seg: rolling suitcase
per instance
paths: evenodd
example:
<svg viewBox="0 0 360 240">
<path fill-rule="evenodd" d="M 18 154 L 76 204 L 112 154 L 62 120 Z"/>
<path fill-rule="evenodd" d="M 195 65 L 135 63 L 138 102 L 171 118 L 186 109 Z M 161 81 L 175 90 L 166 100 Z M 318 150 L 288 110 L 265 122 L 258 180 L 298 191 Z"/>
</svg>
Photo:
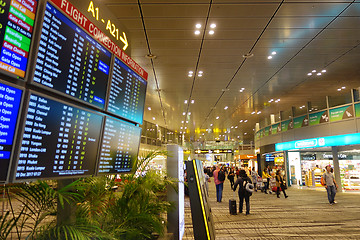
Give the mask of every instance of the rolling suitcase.
<svg viewBox="0 0 360 240">
<path fill-rule="evenodd" d="M 233 199 L 229 199 L 229 207 L 230 215 L 237 215 L 236 201 L 235 196 L 235 192 L 234 190 Z"/>
</svg>

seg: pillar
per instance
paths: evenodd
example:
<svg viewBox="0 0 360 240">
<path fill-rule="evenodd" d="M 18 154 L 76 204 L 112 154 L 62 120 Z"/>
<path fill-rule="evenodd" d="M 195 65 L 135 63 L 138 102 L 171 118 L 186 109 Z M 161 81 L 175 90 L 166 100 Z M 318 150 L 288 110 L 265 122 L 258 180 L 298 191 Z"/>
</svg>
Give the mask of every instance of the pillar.
<svg viewBox="0 0 360 240">
<path fill-rule="evenodd" d="M 341 179 L 340 172 L 339 162 L 338 155 L 338 150 L 337 146 L 335 146 L 333 147 L 332 148 L 333 162 L 334 168 L 334 172 L 335 180 L 339 187 L 339 189 L 342 189 Z"/>
</svg>

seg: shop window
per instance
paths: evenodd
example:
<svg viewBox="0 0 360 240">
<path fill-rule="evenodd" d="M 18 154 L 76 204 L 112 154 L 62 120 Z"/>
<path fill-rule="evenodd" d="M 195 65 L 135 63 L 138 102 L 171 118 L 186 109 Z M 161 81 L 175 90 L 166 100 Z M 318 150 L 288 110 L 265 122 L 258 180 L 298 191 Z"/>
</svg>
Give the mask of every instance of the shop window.
<svg viewBox="0 0 360 240">
<path fill-rule="evenodd" d="M 303 103 L 305 104 L 301 104 L 293 108 L 294 110 L 294 116 L 299 116 L 307 114 L 307 103 Z"/>
<path fill-rule="evenodd" d="M 326 98 L 323 98 L 318 100 L 312 101 L 309 103 L 309 111 L 310 113 L 316 111 L 323 110 L 321 109 L 326 109 L 327 107 Z"/>
</svg>

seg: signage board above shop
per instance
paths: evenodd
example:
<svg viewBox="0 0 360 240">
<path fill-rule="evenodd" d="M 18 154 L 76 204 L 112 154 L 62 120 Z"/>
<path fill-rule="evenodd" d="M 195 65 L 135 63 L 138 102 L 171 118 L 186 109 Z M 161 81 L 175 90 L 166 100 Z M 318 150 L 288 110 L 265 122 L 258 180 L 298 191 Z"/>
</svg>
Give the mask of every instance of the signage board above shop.
<svg viewBox="0 0 360 240">
<path fill-rule="evenodd" d="M 195 150 L 196 155 L 197 154 L 206 153 L 215 154 L 226 153 L 230 153 L 234 152 L 230 149 L 225 149 L 209 150 L 203 150 L 197 149 L 199 150 Z"/>
<path fill-rule="evenodd" d="M 278 151 L 294 150 L 301 149 L 311 148 L 324 147 L 338 146 L 347 145 L 360 144 L 360 133 L 355 133 L 353 134 L 340 135 L 317 138 L 307 139 L 295 141 L 280 143 L 275 144 L 275 150 Z"/>
</svg>

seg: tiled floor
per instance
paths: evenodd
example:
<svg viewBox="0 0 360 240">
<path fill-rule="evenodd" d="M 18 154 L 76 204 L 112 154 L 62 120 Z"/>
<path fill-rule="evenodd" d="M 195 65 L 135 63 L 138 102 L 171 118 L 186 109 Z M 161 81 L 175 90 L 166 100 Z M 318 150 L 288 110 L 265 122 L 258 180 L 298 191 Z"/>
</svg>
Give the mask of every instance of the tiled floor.
<svg viewBox="0 0 360 240">
<path fill-rule="evenodd" d="M 287 191 L 289 198 L 285 199 L 283 195 L 278 199 L 275 194 L 264 194 L 259 191 L 253 194 L 251 198 L 251 214 L 247 216 L 245 214 L 229 215 L 228 200 L 233 196 L 228 180 L 225 183 L 222 203 L 216 203 L 215 188 L 213 181 L 209 185 L 209 196 L 215 224 L 216 238 L 220 240 L 233 239 L 323 239 L 360 239 L 360 194 L 354 193 L 338 193 L 336 197 L 337 204 L 332 206 L 328 204 L 326 192 L 323 189 L 317 190 L 306 188 L 290 187 Z M 184 240 L 194 239 L 192 229 L 191 212 L 189 200 L 190 199 L 186 198 L 185 205 L 185 228 Z M 237 207 L 239 202 L 237 198 Z"/>
</svg>

